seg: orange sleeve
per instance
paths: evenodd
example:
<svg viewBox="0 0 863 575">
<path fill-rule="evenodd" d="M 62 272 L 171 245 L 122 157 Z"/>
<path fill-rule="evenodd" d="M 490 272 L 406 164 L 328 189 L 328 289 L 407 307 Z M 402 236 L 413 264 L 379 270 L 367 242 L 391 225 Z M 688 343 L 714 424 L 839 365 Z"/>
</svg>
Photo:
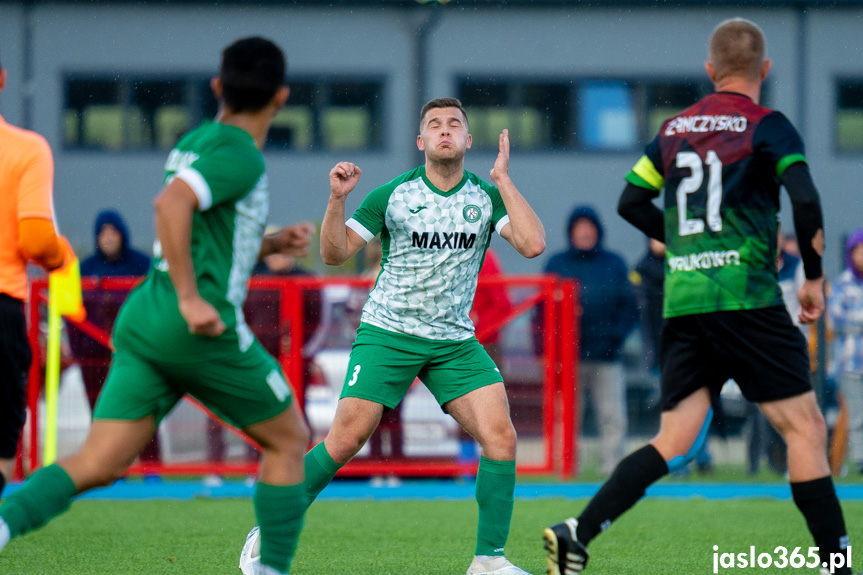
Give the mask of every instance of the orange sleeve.
<svg viewBox="0 0 863 575">
<path fill-rule="evenodd" d="M 39 218 L 28 218 L 19 220 L 18 227 L 18 246 L 21 253 L 25 258 L 32 260 L 47 270 L 52 270 L 62 266 L 66 258 L 66 249 L 61 238 L 57 235 L 52 221 Z"/>
<path fill-rule="evenodd" d="M 30 141 L 30 152 L 26 167 L 22 171 L 22 175 L 18 192 L 18 219 L 38 218 L 53 221 L 54 217 L 53 206 L 53 185 L 54 171 L 53 158 L 49 144 L 40 136 Z"/>
</svg>

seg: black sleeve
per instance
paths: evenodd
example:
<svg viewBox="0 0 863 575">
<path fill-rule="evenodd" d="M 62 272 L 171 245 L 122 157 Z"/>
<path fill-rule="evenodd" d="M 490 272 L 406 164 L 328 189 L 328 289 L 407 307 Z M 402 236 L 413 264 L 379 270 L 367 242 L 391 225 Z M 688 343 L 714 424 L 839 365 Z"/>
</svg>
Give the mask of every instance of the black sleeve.
<svg viewBox="0 0 863 575">
<path fill-rule="evenodd" d="M 618 205 L 618 213 L 627 221 L 651 238 L 664 242 L 664 219 L 662 211 L 651 201 L 657 196 L 657 191 L 644 188 L 628 182 L 621 195 Z"/>
<path fill-rule="evenodd" d="M 812 180 L 808 166 L 803 162 L 797 162 L 787 168 L 782 177 L 782 182 L 788 193 L 791 201 L 795 230 L 798 240 L 799 249 L 804 268 L 806 279 L 816 279 L 822 276 L 822 257 L 812 246 L 812 241 L 818 232 L 823 230 L 823 218 L 819 195 Z"/>
</svg>

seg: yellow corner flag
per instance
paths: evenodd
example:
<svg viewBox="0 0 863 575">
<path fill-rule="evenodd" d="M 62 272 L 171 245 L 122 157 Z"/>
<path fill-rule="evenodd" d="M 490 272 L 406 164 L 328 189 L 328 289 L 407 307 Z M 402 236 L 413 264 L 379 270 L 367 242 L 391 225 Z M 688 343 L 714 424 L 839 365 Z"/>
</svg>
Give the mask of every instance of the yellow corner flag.
<svg viewBox="0 0 863 575">
<path fill-rule="evenodd" d="M 55 461 L 57 453 L 57 421 L 60 366 L 61 316 L 66 316 L 75 321 L 83 321 L 86 317 L 86 312 L 83 306 L 79 261 L 64 238 L 63 241 L 66 245 L 66 261 L 63 266 L 49 274 L 48 336 L 46 350 L 46 381 L 45 400 L 46 424 L 43 454 L 43 465 L 49 465 Z"/>
</svg>

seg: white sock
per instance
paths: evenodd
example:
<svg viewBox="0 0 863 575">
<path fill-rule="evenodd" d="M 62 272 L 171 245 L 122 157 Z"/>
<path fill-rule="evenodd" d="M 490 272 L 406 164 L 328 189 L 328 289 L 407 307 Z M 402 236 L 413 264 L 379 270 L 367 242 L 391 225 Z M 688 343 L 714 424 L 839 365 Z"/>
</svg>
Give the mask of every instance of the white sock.
<svg viewBox="0 0 863 575">
<path fill-rule="evenodd" d="M 0 517 L 0 549 L 1 551 L 10 540 L 11 536 L 9 527 L 4 520 Z"/>
</svg>

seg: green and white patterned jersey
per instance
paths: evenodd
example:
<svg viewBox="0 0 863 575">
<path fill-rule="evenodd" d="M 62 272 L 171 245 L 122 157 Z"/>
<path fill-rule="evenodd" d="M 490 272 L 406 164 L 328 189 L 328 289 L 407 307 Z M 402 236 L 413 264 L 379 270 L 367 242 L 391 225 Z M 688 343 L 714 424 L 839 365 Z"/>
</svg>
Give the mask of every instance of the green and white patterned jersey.
<svg viewBox="0 0 863 575">
<path fill-rule="evenodd" d="M 191 253 L 198 289 L 202 297 L 216 308 L 227 329 L 218 339 L 244 351 L 253 343 L 254 337 L 244 320 L 242 308 L 246 298 L 248 281 L 258 256 L 269 209 L 269 194 L 263 158 L 250 134 L 238 127 L 212 122 L 208 122 L 184 136 L 170 154 L 165 165 L 165 184 L 178 177 L 191 187 L 199 200 L 199 207 L 192 217 Z M 186 326 L 179 313 L 176 294 L 168 273 L 168 263 L 161 256 L 161 247 L 157 242 L 154 249 L 156 261 L 149 276 L 130 296 L 124 308 L 125 315 L 133 314 L 134 320 L 122 323 L 130 333 L 119 334 L 136 338 L 136 349 L 146 342 L 149 348 L 145 355 L 176 354 L 186 356 L 211 350 L 213 346 L 192 351 L 168 326 L 173 326 L 180 331 Z M 182 349 L 174 349 L 172 344 L 180 345 Z"/>
<path fill-rule="evenodd" d="M 388 330 L 433 340 L 460 341 L 473 337 L 474 327 L 469 316 L 475 294 L 478 276 L 493 231 L 500 231 L 509 221 L 503 201 L 497 188 L 466 171 L 461 181 L 451 191 L 441 191 L 428 181 L 423 165 L 368 193 L 347 225 L 368 242 L 380 232 L 383 252 L 382 269 L 363 309 L 361 321 Z"/>
</svg>

